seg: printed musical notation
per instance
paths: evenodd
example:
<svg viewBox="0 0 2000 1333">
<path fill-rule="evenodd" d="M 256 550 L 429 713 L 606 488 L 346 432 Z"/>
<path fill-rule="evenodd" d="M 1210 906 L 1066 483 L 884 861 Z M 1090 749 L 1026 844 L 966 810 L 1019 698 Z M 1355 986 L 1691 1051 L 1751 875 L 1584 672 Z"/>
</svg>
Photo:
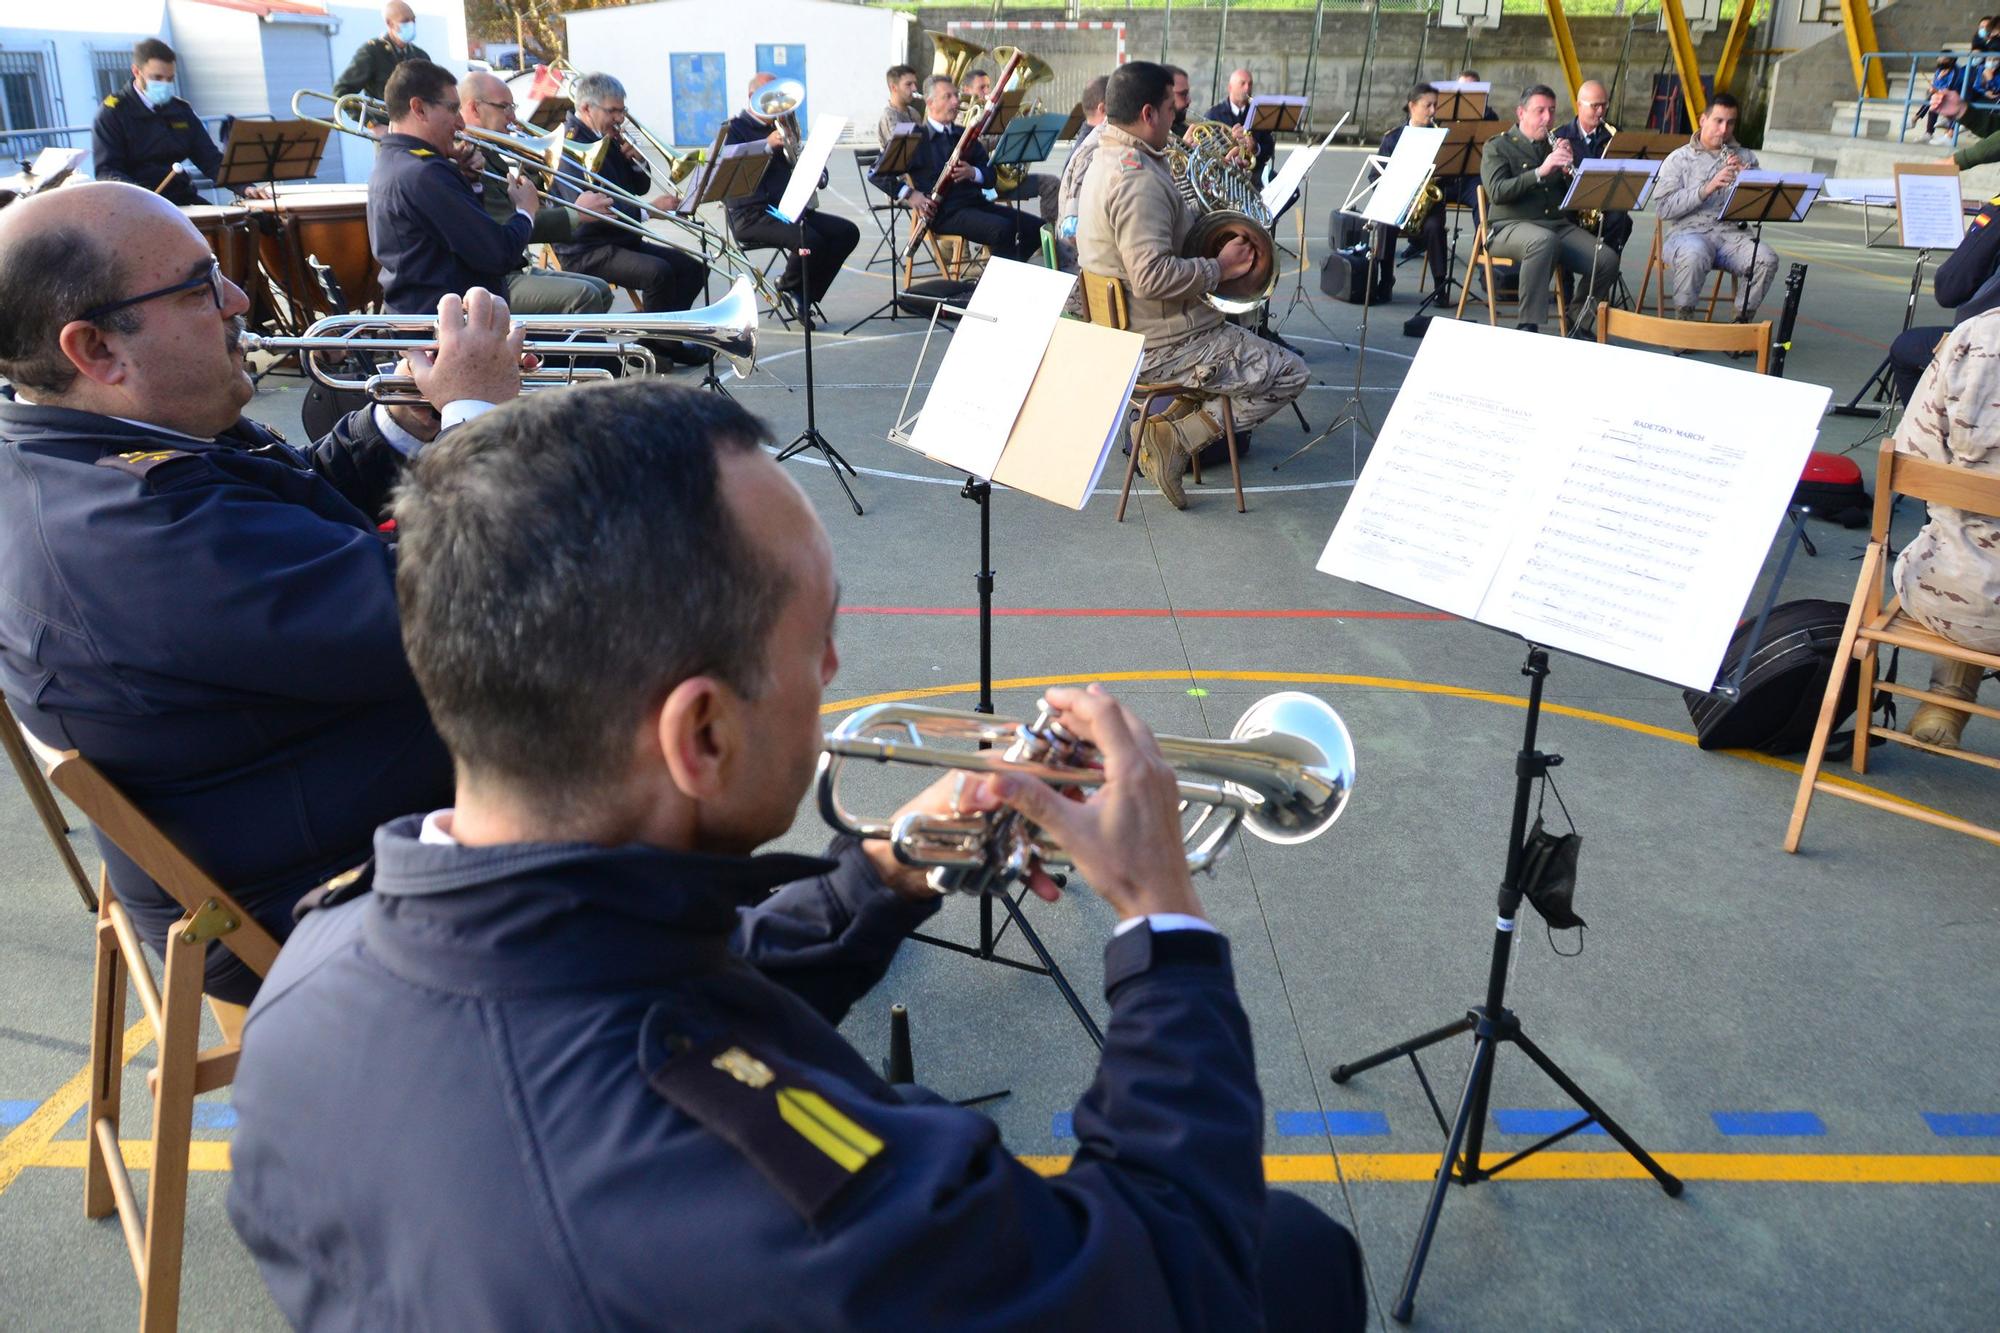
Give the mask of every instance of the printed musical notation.
<svg viewBox="0 0 2000 1333">
<path fill-rule="evenodd" d="M 1476 325 L 1433 324 L 1318 568 L 1562 649 L 1699 689 L 1708 689 L 1811 444 L 1830 390 L 1630 349 L 1549 339 Z"/>
</svg>

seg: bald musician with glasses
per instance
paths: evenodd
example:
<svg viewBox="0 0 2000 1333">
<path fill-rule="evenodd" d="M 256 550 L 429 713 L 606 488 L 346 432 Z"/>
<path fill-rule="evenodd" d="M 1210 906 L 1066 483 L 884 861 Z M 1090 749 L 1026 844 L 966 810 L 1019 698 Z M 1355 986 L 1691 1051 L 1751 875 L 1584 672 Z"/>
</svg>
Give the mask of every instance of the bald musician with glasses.
<svg viewBox="0 0 2000 1333">
<path fill-rule="evenodd" d="M 249 301 L 221 272 L 203 237 L 168 201 L 128 184 L 96 183 L 54 190 L 0 212 L 0 343 L 0 477 L 0 685 L 25 727 L 49 746 L 78 749 L 278 938 L 289 934 L 291 907 L 309 887 L 366 858 L 373 824 L 448 794 L 451 770 L 402 655 L 392 583 L 395 546 L 378 531 L 391 487 L 441 422 L 429 409 L 378 407 L 347 416 L 325 438 L 298 450 L 241 412 L 255 393 L 237 343 Z M 510 335 L 505 305 L 478 291 L 441 302 L 438 356 L 417 356 L 413 374 L 447 429 L 518 392 L 520 338 Z M 182 909 L 109 842 L 99 840 L 113 891 L 157 951 Z M 207 951 L 209 995 L 247 1003 L 258 980 L 227 948 Z"/>
<path fill-rule="evenodd" d="M 531 266 L 524 251 L 515 266 L 504 276 L 505 294 L 510 310 L 517 314 L 601 314 L 608 310 L 614 297 L 609 283 L 591 275 Z M 517 108 L 511 90 L 493 74 L 476 70 L 459 81 L 460 115 L 466 124 L 495 134 L 518 135 Z M 502 153 L 472 148 L 465 159 L 485 210 L 495 223 L 507 225 L 517 210 L 509 186 L 501 180 L 510 165 Z M 551 244 L 570 240 L 577 218 L 571 208 L 545 202 L 534 211 L 529 244 Z M 598 213 L 609 213 L 611 200 L 599 191 L 582 191 L 574 202 L 577 209 Z"/>
</svg>

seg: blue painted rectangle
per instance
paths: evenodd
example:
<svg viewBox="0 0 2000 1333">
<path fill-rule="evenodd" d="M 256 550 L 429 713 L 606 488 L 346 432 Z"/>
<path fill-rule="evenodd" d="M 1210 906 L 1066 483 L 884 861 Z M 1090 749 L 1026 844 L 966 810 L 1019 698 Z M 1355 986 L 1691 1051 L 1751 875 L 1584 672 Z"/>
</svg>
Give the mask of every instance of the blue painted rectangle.
<svg viewBox="0 0 2000 1333">
<path fill-rule="evenodd" d="M 1943 1137 L 2000 1137 L 2000 1114 L 1983 1113 L 1972 1114 L 1924 1112 L 1923 1116 L 1934 1134 Z"/>
<path fill-rule="evenodd" d="M 1544 1136 L 1559 1132 L 1584 1117 L 1585 1113 L 1574 1109 L 1508 1109 L 1494 1108 L 1492 1114 L 1495 1124 L 1502 1133 Z M 1576 1133 L 1604 1135 L 1605 1131 L 1601 1125 L 1592 1123 Z"/>
<path fill-rule="evenodd" d="M 1067 1111 L 1056 1113 L 1052 1116 L 1051 1127 L 1052 1137 L 1061 1139 L 1074 1137 L 1073 1124 L 1073 1113 Z"/>
<path fill-rule="evenodd" d="M 1718 1111 L 1711 1114 L 1713 1121 L 1721 1134 L 1737 1136 L 1824 1136 L 1827 1128 L 1816 1114 L 1805 1111 Z"/>
<path fill-rule="evenodd" d="M 1276 1131 L 1282 1137 L 1318 1137 L 1326 1135 L 1357 1136 L 1385 1136 L 1390 1132 L 1386 1114 L 1372 1111 L 1280 1111 L 1275 1113 Z"/>
<path fill-rule="evenodd" d="M 192 1124 L 194 1128 L 208 1130 L 230 1130 L 236 1127 L 237 1117 L 233 1107 L 227 1103 L 213 1103 L 197 1102 L 193 1108 Z"/>
<path fill-rule="evenodd" d="M 725 57 L 721 53 L 670 53 L 670 70 L 674 141 L 677 146 L 708 145 L 729 116 Z"/>
<path fill-rule="evenodd" d="M 780 80 L 795 80 L 803 87 L 807 83 L 806 60 L 806 46 L 802 44 L 774 44 L 758 43 L 755 48 L 756 73 L 768 73 Z M 802 101 L 795 114 L 802 133 L 810 130 L 809 102 Z"/>
<path fill-rule="evenodd" d="M 27 1119 L 40 1104 L 32 1100 L 0 1100 L 0 1127 L 10 1127 L 18 1125 Z"/>
</svg>

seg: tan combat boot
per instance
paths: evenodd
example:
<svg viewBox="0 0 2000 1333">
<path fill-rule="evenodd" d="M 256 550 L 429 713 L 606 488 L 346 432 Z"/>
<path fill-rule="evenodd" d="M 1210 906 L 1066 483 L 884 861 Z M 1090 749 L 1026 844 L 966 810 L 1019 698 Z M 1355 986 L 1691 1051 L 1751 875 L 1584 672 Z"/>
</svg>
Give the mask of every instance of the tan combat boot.
<svg viewBox="0 0 2000 1333">
<path fill-rule="evenodd" d="M 1957 749 L 1970 714 L 1927 701 L 1912 714 L 1907 733 L 1913 739 L 1944 748 Z M 1975 663 L 1939 660 L 1933 663 L 1930 684 L 1931 692 L 1969 701 L 1974 699 L 1984 668 Z"/>
<path fill-rule="evenodd" d="M 1134 426 L 1134 445 L 1138 455 L 1138 469 L 1142 477 L 1154 485 L 1177 510 L 1184 510 L 1187 506 L 1186 496 L 1179 479 L 1180 471 L 1171 467 L 1167 461 L 1168 455 L 1152 427 L 1153 423 L 1149 421 Z"/>
<path fill-rule="evenodd" d="M 1166 412 L 1149 419 L 1146 425 L 1147 439 L 1157 445 L 1165 471 L 1174 477 L 1174 490 L 1180 491 L 1179 477 L 1188 470 L 1194 455 L 1222 436 L 1220 420 L 1197 401 L 1177 400 Z"/>
</svg>

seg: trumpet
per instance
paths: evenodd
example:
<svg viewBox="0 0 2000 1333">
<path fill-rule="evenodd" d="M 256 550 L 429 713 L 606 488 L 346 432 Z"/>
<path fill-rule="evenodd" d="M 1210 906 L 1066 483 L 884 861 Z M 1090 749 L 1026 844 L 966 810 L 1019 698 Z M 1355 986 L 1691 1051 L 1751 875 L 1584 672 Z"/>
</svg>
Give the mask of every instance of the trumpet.
<svg viewBox="0 0 2000 1333">
<path fill-rule="evenodd" d="M 1044 705 L 1032 725 L 980 713 L 901 704 L 877 704 L 851 714 L 826 736 L 816 783 L 820 812 L 835 830 L 860 838 L 888 839 L 904 864 L 933 867 L 928 881 L 934 892 L 995 892 L 1026 876 L 1035 863 L 1055 868 L 1072 864 L 1061 848 L 1013 811 L 953 817 L 914 812 L 891 821 L 857 816 L 840 801 L 839 778 L 846 761 L 859 760 L 1031 776 L 1063 788 L 1092 788 L 1104 781 L 1095 748 L 1065 731 Z M 1158 746 L 1180 775 L 1181 808 L 1197 813 L 1183 837 L 1190 872 L 1211 869 L 1238 826 L 1276 845 L 1300 844 L 1321 835 L 1343 812 L 1355 779 L 1355 756 L 1349 732 L 1336 711 L 1313 695 L 1287 691 L 1263 697 L 1241 716 L 1228 740 L 1160 736 Z M 946 750 L 940 740 L 1008 747 L 1000 750 Z"/>
<path fill-rule="evenodd" d="M 757 306 L 749 279 L 740 276 L 722 300 L 701 308 L 676 312 L 513 317 L 512 326 L 529 331 L 523 351 L 536 357 L 542 367 L 523 373 L 523 392 L 572 386 L 613 377 L 606 367 L 576 365 L 577 359 L 618 359 L 629 372 L 650 373 L 655 367 L 653 355 L 639 339 L 692 342 L 728 356 L 739 374 L 747 378 L 754 371 L 757 336 Z M 359 394 L 383 404 L 412 404 L 424 401 L 411 376 L 379 371 L 376 358 L 397 359 L 415 351 L 435 351 L 438 345 L 435 315 L 343 314 L 320 319 L 298 337 L 268 337 L 246 333 L 238 338 L 242 351 L 299 355 L 306 372 L 328 389 Z M 352 369 L 357 357 L 370 371 L 364 374 Z M 580 341 L 587 337 L 603 338 L 603 342 Z M 549 367 L 558 358 L 570 364 Z"/>
</svg>

